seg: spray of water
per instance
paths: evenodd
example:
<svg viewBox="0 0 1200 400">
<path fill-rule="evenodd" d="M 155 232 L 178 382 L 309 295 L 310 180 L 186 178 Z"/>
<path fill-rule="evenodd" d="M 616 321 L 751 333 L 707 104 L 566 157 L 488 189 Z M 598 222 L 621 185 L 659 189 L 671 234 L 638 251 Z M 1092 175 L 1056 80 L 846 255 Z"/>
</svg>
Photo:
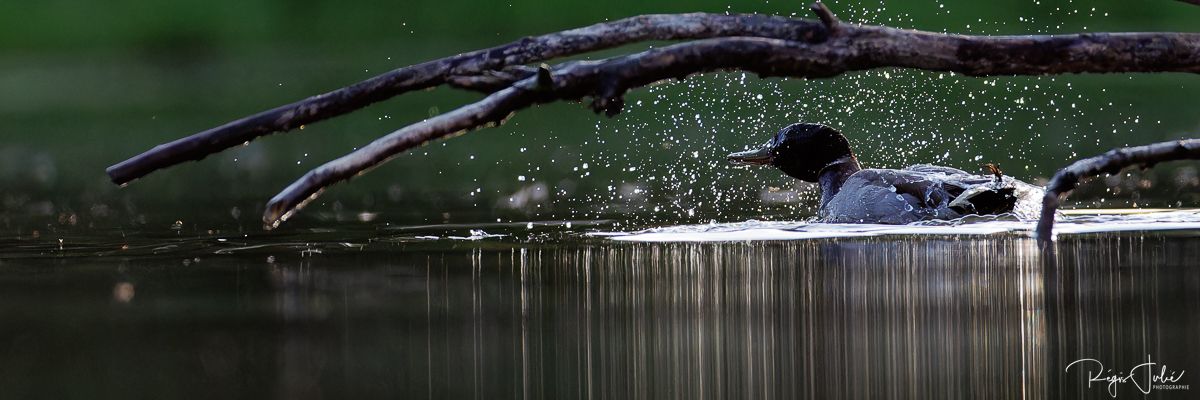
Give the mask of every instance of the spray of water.
<svg viewBox="0 0 1200 400">
<path fill-rule="evenodd" d="M 762 79 L 741 72 L 711 75 L 670 82 L 629 94 L 625 112 L 614 119 L 597 120 L 590 141 L 582 149 L 582 162 L 572 168 L 576 195 L 555 197 L 554 204 L 575 219 L 621 214 L 642 223 L 729 221 L 750 218 L 796 220 L 813 215 L 818 197 L 815 186 L 798 183 L 774 170 L 734 169 L 724 161 L 725 154 L 764 142 L 781 127 L 794 122 L 817 122 L 837 127 L 848 136 L 864 164 L 871 168 L 899 168 L 918 163 L 934 163 L 975 171 L 984 163 L 998 163 L 1011 175 L 1036 183 L 1066 161 L 1046 161 L 1084 156 L 1075 149 L 1081 144 L 1099 145 L 1110 138 L 1152 122 L 1126 113 L 1130 106 L 1104 100 L 1108 88 L 1080 87 L 1078 77 L 1019 77 L 973 78 L 950 73 L 884 69 L 847 74 L 830 80 Z M 1060 32 L 1064 28 L 1052 17 L 1064 13 L 1099 21 L 1109 16 L 1105 11 L 1055 8 L 1039 18 L 1020 17 L 1015 20 L 994 20 L 982 15 L 967 26 L 947 30 L 977 34 Z M 855 22 L 907 27 L 914 23 L 910 15 L 890 11 L 884 3 L 862 2 L 852 5 L 839 4 L 843 18 Z M 952 12 L 945 5 L 936 4 L 939 14 Z"/>
</svg>

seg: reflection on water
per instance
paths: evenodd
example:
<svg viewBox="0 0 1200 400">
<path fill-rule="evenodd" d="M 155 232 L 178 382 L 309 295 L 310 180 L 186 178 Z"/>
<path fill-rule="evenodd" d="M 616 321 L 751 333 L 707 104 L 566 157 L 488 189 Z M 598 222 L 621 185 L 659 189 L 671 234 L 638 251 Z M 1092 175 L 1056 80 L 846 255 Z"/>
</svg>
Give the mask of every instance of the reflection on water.
<svg viewBox="0 0 1200 400">
<path fill-rule="evenodd" d="M 226 397 L 234 394 L 281 398 L 353 397 L 398 394 L 415 398 L 1030 398 L 1107 396 L 1099 386 L 1089 389 L 1079 372 L 1063 373 L 1066 364 L 1080 358 L 1097 358 L 1114 368 L 1131 366 L 1150 356 L 1176 370 L 1200 370 L 1200 356 L 1190 350 L 1200 343 L 1200 275 L 1194 267 L 1200 255 L 1200 237 L 1190 231 L 1151 235 L 1111 234 L 1066 237 L 1045 253 L 1030 239 L 949 237 L 892 239 L 879 237 L 755 243 L 623 243 L 588 239 L 550 245 L 486 241 L 386 242 L 306 254 L 262 247 L 224 255 L 150 255 L 137 257 L 0 259 L 0 387 L 13 397 Z M 1157 391 L 1154 395 L 1195 396 L 1191 391 Z M 1131 386 L 1119 388 L 1121 397 L 1136 395 Z"/>
</svg>

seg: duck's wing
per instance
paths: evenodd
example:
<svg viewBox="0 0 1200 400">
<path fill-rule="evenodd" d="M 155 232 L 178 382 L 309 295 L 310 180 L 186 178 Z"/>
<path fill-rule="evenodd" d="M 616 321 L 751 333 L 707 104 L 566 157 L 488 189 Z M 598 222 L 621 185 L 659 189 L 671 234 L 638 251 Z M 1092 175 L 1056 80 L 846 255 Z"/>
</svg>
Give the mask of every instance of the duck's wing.
<svg viewBox="0 0 1200 400">
<path fill-rule="evenodd" d="M 923 189 L 934 188 L 942 195 L 930 200 L 930 203 L 939 203 L 943 198 L 947 203 L 957 199 L 966 207 L 957 209 L 969 211 L 1010 208 L 1012 207 L 996 203 L 997 199 L 993 199 L 987 192 L 992 188 L 998 189 L 1012 185 L 997 184 L 994 177 L 990 176 L 973 174 L 956 168 L 926 164 L 917 164 L 901 170 L 922 177 Z M 976 200 L 980 203 L 977 207 L 971 207 L 971 199 L 978 195 L 984 196 Z"/>
<path fill-rule="evenodd" d="M 1003 204 L 1006 200 L 992 198 L 1001 192 L 1012 193 L 1011 189 L 1017 181 L 1007 178 L 999 180 L 992 176 L 974 174 L 955 168 L 925 164 L 918 164 L 906 168 L 903 170 L 925 175 L 930 181 L 939 181 L 951 198 L 962 202 L 968 202 L 976 196 L 984 196 L 974 200 L 980 203 L 978 209 L 1007 208 L 1002 204 L 994 203 L 999 200 Z"/>
<path fill-rule="evenodd" d="M 984 184 L 970 187 L 949 203 L 949 208 L 961 214 L 991 215 L 1012 212 L 1019 200 L 1014 187 L 1010 186 Z"/>
<path fill-rule="evenodd" d="M 981 215 L 1011 213 L 1021 219 L 1040 217 L 1041 202 L 1044 192 L 1043 188 L 1018 180 L 1010 176 L 1004 176 L 998 180 L 992 177 L 974 176 L 966 186 L 961 194 L 957 195 L 949 205 L 954 210 L 964 214 L 976 214 Z M 975 183 L 983 178 L 987 178 L 986 182 Z"/>
<path fill-rule="evenodd" d="M 1040 211 L 1041 189 L 1007 176 L 997 183 L 994 177 L 970 174 L 952 168 L 932 166 L 914 166 L 903 170 L 869 169 L 856 172 L 845 182 L 841 189 L 821 211 L 822 220 L 826 222 L 852 222 L 898 224 L 930 219 L 952 219 L 971 214 L 982 215 L 1012 213 L 1023 219 Z"/>
<path fill-rule="evenodd" d="M 972 175 L 969 173 L 959 169 L 949 167 L 939 166 L 928 164 L 916 164 L 903 169 L 906 171 L 910 171 L 920 173 L 939 173 L 949 175 Z"/>
<path fill-rule="evenodd" d="M 929 174 L 906 170 L 869 169 L 860 171 L 848 178 L 837 195 L 822 209 L 822 219 L 827 222 L 845 222 L 901 224 L 932 218 L 953 218 L 958 216 L 946 206 L 954 197 L 945 190 L 942 179 L 929 179 Z"/>
</svg>

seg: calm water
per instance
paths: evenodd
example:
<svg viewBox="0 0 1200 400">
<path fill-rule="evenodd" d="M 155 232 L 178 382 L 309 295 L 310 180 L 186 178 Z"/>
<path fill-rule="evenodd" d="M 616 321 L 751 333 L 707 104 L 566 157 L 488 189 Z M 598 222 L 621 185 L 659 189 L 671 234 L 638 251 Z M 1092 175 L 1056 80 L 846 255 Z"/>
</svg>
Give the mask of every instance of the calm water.
<svg viewBox="0 0 1200 400">
<path fill-rule="evenodd" d="M 1066 235 L 1053 247 L 1041 251 L 1033 240 L 1015 235 L 906 236 L 713 243 L 629 243 L 581 234 L 613 227 L 577 222 L 570 227 L 488 225 L 488 235 L 472 235 L 465 227 L 347 228 L 272 234 L 105 233 L 78 238 L 5 237 L 0 265 L 0 386 L 10 398 L 341 398 L 372 397 L 443 398 L 988 398 L 1107 397 L 1103 383 L 1087 388 L 1083 368 L 1064 371 L 1068 363 L 1085 357 L 1101 360 L 1108 369 L 1125 370 L 1150 358 L 1174 371 L 1184 371 L 1180 384 L 1192 383 L 1200 362 L 1200 268 L 1200 230 Z M 1200 385 L 1187 390 L 1154 390 L 1153 398 L 1194 398 Z M 1120 399 L 1140 395 L 1129 382 L 1115 388 Z"/>
</svg>

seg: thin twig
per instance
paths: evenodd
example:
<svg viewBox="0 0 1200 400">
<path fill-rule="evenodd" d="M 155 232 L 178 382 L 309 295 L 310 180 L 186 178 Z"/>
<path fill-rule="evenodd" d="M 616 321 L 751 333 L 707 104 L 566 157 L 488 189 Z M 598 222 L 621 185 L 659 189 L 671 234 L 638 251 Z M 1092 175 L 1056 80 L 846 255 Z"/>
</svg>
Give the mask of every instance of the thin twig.
<svg viewBox="0 0 1200 400">
<path fill-rule="evenodd" d="M 1200 73 L 1200 34 L 1098 34 L 1038 36 L 982 37 L 942 34 L 877 27 L 854 26 L 837 37 L 817 44 L 762 38 L 726 38 L 698 40 L 597 62 L 574 62 L 552 69 L 552 88 L 539 87 L 536 75 L 524 78 L 478 102 L 395 131 L 354 152 L 316 168 L 275 196 L 268 204 L 264 219 L 268 228 L 276 226 L 327 186 L 364 172 L 403 151 L 435 139 L 502 120 L 510 114 L 536 103 L 593 96 L 592 108 L 612 114 L 620 111 L 624 91 L 669 78 L 680 78 L 700 72 L 739 69 L 765 76 L 785 76 L 815 78 L 830 77 L 849 71 L 886 67 L 901 67 L 956 72 L 974 76 L 1167 71 Z"/>
<path fill-rule="evenodd" d="M 765 37 L 792 40 L 822 40 L 826 30 L 816 21 L 761 15 L 729 15 L 693 13 L 689 14 L 643 15 L 535 37 L 528 37 L 503 45 L 396 69 L 355 84 L 246 117 L 159 146 L 108 168 L 107 173 L 115 184 L 125 184 L 157 170 L 187 161 L 196 160 L 269 134 L 285 131 L 348 113 L 406 92 L 440 86 L 451 76 L 469 76 L 509 66 L 532 63 L 650 40 L 676 40 L 739 36 Z"/>
<path fill-rule="evenodd" d="M 1188 159 L 1200 159 L 1200 139 L 1186 139 L 1141 146 L 1115 149 L 1101 155 L 1077 161 L 1057 172 L 1050 181 L 1045 190 L 1042 212 L 1036 230 L 1036 237 L 1041 242 L 1054 241 L 1053 228 L 1057 208 L 1070 192 L 1075 189 L 1081 180 L 1099 175 L 1103 173 L 1116 174 L 1126 167 L 1137 165 L 1143 168 L 1149 168 L 1160 162 Z"/>
<path fill-rule="evenodd" d="M 829 33 L 830 36 L 836 35 L 840 29 L 840 21 L 826 5 L 822 1 L 817 1 L 810 6 L 810 8 L 817 16 Z"/>
</svg>

